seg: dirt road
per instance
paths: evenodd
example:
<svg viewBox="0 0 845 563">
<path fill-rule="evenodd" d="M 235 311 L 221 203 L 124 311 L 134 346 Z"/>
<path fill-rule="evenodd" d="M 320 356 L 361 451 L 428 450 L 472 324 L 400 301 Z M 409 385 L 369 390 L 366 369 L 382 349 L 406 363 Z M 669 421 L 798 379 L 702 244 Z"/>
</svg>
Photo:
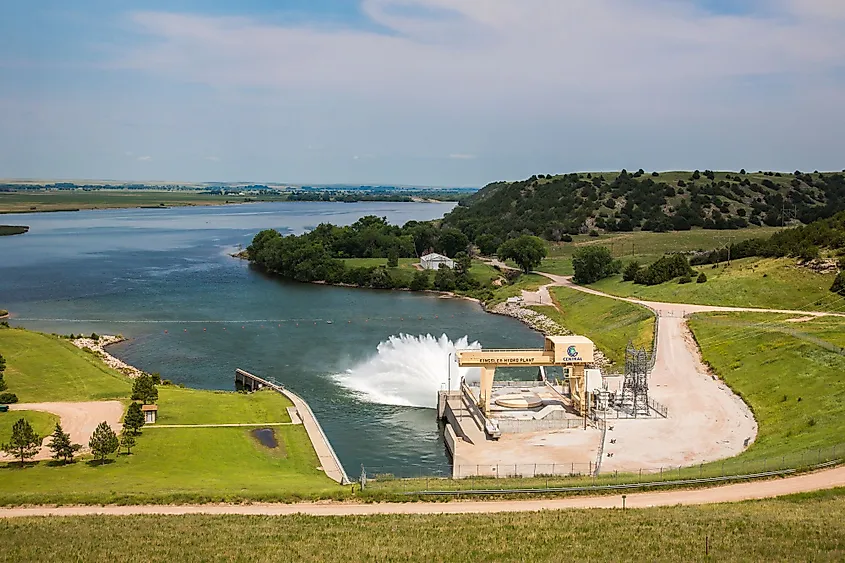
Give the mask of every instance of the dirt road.
<svg viewBox="0 0 845 563">
<path fill-rule="evenodd" d="M 10 405 L 10 411 L 39 411 L 48 412 L 59 416 L 64 431 L 70 435 L 72 442 L 83 445 L 83 453 L 88 451 L 87 445 L 91 435 L 96 427 L 100 422 L 106 421 L 117 434 L 122 428 L 120 421 L 124 411 L 123 405 L 118 401 L 92 401 L 90 402 L 56 402 L 34 403 L 21 403 Z M 33 460 L 41 460 L 50 459 L 51 453 L 47 446 L 49 439 L 45 438 L 39 451 Z M 11 457 L 4 455 L 0 455 L 0 461 L 10 461 Z"/>
<path fill-rule="evenodd" d="M 257 504 L 241 505 L 220 504 L 192 505 L 76 506 L 0 508 L 0 518 L 35 516 L 124 515 L 145 514 L 168 515 L 202 514 L 219 515 L 281 515 L 302 514 L 318 516 L 335 516 L 389 514 L 462 514 L 518 512 L 588 508 L 621 508 L 621 495 L 527 500 L 395 503 L 378 503 L 366 504 L 344 503 Z M 626 506 L 630 508 L 643 508 L 659 506 L 697 505 L 760 499 L 845 486 L 845 467 L 827 471 L 771 481 L 737 484 L 707 489 L 639 493 L 627 494 Z"/>
</svg>

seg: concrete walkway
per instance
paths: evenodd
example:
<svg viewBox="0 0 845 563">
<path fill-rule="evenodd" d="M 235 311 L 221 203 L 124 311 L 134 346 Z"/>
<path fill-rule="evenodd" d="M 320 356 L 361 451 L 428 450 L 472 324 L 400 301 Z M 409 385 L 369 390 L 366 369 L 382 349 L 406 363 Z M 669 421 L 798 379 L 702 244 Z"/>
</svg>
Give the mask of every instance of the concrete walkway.
<svg viewBox="0 0 845 563">
<path fill-rule="evenodd" d="M 445 502 L 371 503 L 351 503 L 241 504 L 101 506 L 75 506 L 0 508 L 0 518 L 36 516 L 124 515 L 176 515 L 197 514 L 220 515 L 256 515 L 277 516 L 299 514 L 319 516 L 337 516 L 391 514 L 479 514 L 593 508 L 621 508 L 621 495 L 615 495 L 527 500 L 501 500 Z M 706 489 L 635 493 L 626 493 L 626 506 L 633 509 L 661 506 L 694 505 L 733 502 L 768 498 L 845 486 L 845 466 L 835 469 L 788 478 L 728 485 Z"/>
</svg>

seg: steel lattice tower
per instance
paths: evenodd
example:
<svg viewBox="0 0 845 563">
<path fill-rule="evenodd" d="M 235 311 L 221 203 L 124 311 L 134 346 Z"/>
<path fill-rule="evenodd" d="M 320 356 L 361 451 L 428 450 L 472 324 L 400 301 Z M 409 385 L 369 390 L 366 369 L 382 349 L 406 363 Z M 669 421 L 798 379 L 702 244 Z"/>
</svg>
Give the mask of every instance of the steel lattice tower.
<svg viewBox="0 0 845 563">
<path fill-rule="evenodd" d="M 643 348 L 638 349 L 629 341 L 626 351 L 625 369 L 621 403 L 622 409 L 635 416 L 649 415 L 648 382 L 648 376 L 650 361 L 649 353 Z"/>
</svg>

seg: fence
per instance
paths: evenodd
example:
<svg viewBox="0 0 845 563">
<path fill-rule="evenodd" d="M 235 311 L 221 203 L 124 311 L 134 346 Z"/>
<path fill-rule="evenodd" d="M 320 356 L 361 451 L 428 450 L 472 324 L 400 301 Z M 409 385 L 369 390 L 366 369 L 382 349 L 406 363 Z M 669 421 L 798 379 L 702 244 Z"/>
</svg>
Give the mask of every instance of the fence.
<svg viewBox="0 0 845 563">
<path fill-rule="evenodd" d="M 369 466 L 365 468 L 367 477 L 366 490 L 396 492 L 411 494 L 453 494 L 479 492 L 540 492 L 551 489 L 564 490 L 598 490 L 603 488 L 650 487 L 750 479 L 801 472 L 840 464 L 845 456 L 845 443 L 831 446 L 761 457 L 744 456 L 690 466 L 671 466 L 621 469 L 613 472 L 603 471 L 596 474 L 595 463 L 533 463 L 458 465 L 453 468 L 428 468 L 420 466 Z"/>
</svg>

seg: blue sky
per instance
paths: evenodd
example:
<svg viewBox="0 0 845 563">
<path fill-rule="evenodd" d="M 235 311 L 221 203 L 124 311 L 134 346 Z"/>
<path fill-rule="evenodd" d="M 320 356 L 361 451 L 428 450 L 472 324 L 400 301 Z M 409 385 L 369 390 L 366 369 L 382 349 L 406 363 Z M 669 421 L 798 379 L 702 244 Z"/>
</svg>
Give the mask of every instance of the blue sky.
<svg viewBox="0 0 845 563">
<path fill-rule="evenodd" d="M 5 3 L 0 22 L 0 177 L 145 180 L 476 185 L 538 173 L 618 169 L 733 169 L 828 170 L 845 168 L 845 3 L 837 0 L 330 0 L 157 1 L 83 0 L 74 3 L 49 1 Z"/>
</svg>

